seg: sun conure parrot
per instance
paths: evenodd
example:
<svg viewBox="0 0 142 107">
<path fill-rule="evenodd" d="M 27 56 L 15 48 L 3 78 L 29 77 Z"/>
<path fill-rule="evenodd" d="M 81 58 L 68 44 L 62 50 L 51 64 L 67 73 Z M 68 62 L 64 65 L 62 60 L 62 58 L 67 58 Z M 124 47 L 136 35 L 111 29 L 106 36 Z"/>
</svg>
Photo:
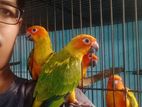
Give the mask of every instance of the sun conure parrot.
<svg viewBox="0 0 142 107">
<path fill-rule="evenodd" d="M 77 87 L 79 82 L 81 78 L 81 62 L 83 57 L 90 49 L 95 48 L 97 51 L 98 49 L 98 44 L 96 40 L 93 36 L 85 34 L 80 34 L 72 39 L 62 50 L 56 53 L 51 55 L 43 66 L 34 91 L 34 95 L 35 99 L 33 105 L 33 107 L 40 107 L 45 100 L 49 101 L 50 102 L 49 107 L 59 107 L 64 101 L 64 97 L 69 94 L 72 93 L 74 93 L 74 89 Z M 76 99 L 74 99 L 74 102 L 76 102 Z"/>
<path fill-rule="evenodd" d="M 28 58 L 28 66 L 31 76 L 33 80 L 37 80 L 41 70 L 41 68 L 47 59 L 49 55 L 50 57 L 51 53 L 53 53 L 51 40 L 50 39 L 48 32 L 44 27 L 40 26 L 32 26 L 28 28 L 26 32 L 27 33 L 27 37 L 34 42 L 34 47 L 30 53 L 29 57 Z"/>
<path fill-rule="evenodd" d="M 88 52 L 88 53 L 83 56 L 82 61 L 82 67 L 81 78 L 81 82 L 83 82 L 83 78 L 86 78 L 87 74 L 86 76 L 87 73 L 87 70 L 89 66 L 94 66 L 92 67 L 96 66 L 98 59 L 98 57 L 93 53 Z M 67 102 L 72 103 L 73 103 L 76 95 L 74 94 L 76 93 L 73 93 L 67 97 Z"/>
<path fill-rule="evenodd" d="M 83 73 L 82 74 L 84 79 L 87 75 L 87 69 L 90 65 L 91 67 L 91 62 L 92 60 L 92 65 L 95 66 L 96 66 L 96 64 L 98 60 L 98 58 L 95 54 L 91 53 L 88 52 L 87 54 L 83 56 L 82 63 L 82 69 Z"/>
<path fill-rule="evenodd" d="M 108 81 L 107 88 L 108 89 L 106 95 L 106 103 L 107 107 L 138 107 L 138 104 L 136 99 L 133 93 L 129 91 L 129 90 L 126 86 L 125 88 L 122 80 L 122 78 L 118 75 L 112 75 L 114 76 L 110 76 Z"/>
</svg>

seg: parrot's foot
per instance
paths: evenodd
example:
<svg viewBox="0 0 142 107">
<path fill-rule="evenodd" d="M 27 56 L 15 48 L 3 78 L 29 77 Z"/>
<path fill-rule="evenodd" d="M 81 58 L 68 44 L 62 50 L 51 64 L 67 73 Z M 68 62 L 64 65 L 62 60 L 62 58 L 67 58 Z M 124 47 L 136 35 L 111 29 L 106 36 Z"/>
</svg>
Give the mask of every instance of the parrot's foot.
<svg viewBox="0 0 142 107">
<path fill-rule="evenodd" d="M 73 101 L 71 102 L 66 102 L 67 106 L 65 107 L 96 107 L 89 104 L 86 102 L 80 102 L 76 99 L 75 98 L 73 103 Z"/>
<path fill-rule="evenodd" d="M 67 103 L 69 104 L 73 104 L 78 105 L 79 103 L 77 99 L 76 98 L 69 101 L 68 99 Z"/>
<path fill-rule="evenodd" d="M 74 103 L 70 103 L 70 105 L 72 105 L 74 107 L 81 107 L 81 104 L 76 100 L 75 99 Z"/>
<path fill-rule="evenodd" d="M 73 99 L 75 100 L 69 104 L 74 104 L 79 105 L 79 101 L 78 103 L 77 99 Z"/>
<path fill-rule="evenodd" d="M 94 107 L 86 103 L 79 103 L 78 101 L 75 103 L 70 103 L 71 107 Z"/>
</svg>

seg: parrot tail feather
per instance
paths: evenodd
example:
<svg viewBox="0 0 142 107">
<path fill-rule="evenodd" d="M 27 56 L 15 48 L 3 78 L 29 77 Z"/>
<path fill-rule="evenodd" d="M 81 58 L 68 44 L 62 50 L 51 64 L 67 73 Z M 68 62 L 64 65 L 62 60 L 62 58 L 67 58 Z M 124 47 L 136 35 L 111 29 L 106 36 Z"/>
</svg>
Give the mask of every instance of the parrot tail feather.
<svg viewBox="0 0 142 107">
<path fill-rule="evenodd" d="M 62 96 L 63 97 L 59 96 L 56 96 L 52 97 L 46 101 L 45 101 L 43 105 L 45 106 L 43 107 L 59 107 L 63 104 L 64 100 L 64 97 Z"/>
<path fill-rule="evenodd" d="M 54 101 L 48 106 L 51 107 L 60 107 L 61 105 L 62 103 L 63 105 L 64 99 L 62 98 L 60 99 L 59 99 L 55 101 Z"/>
</svg>

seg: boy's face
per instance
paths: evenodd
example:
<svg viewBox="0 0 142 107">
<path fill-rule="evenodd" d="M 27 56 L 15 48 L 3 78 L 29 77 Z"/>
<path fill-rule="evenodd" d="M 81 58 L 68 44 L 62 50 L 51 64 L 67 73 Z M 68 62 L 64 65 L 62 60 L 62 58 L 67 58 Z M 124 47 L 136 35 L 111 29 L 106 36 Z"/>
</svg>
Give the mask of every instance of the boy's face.
<svg viewBox="0 0 142 107">
<path fill-rule="evenodd" d="M 2 21 L 6 21 L 4 20 L 8 21 L 5 19 L 7 18 L 8 20 L 9 16 L 7 16 L 11 13 L 8 11 L 12 11 L 14 12 L 16 8 L 11 7 L 10 5 L 16 6 L 17 8 L 16 4 L 16 0 L 0 0 L 1 3 L 1 1 L 6 2 L 6 4 L 11 4 L 9 5 L 5 5 L 4 3 L 4 7 L 0 2 L 0 21 L 1 21 L 0 24 L 0 72 L 1 70 L 8 62 L 11 55 L 11 54 L 15 40 L 17 35 L 19 31 L 20 25 L 20 20 L 17 24 L 13 25 L 2 23 Z M 5 17 L 7 17 L 5 18 L 4 18 L 5 20 L 2 19 L 2 17 Z M 5 10 L 5 6 L 6 8 L 8 10 Z M 12 22 L 11 20 L 8 22 Z M 2 15 L 3 13 L 3 16 Z"/>
</svg>

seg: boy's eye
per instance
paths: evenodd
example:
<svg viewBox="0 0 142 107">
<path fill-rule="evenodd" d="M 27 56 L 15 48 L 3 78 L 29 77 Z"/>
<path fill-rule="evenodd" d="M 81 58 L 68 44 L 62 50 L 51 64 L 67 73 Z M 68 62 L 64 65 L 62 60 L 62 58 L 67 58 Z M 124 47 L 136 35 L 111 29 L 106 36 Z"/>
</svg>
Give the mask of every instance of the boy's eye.
<svg viewBox="0 0 142 107">
<path fill-rule="evenodd" d="M 9 10 L 4 8 L 0 8 L 0 17 L 6 18 L 9 17 L 15 17 L 13 13 Z"/>
<path fill-rule="evenodd" d="M 1 4 L 1 0 L 0 1 L 0 22 L 10 24 L 16 24 L 19 20 L 22 13 L 22 11 L 16 7 L 12 5 L 8 4 L 7 3 L 7 2 L 2 1 L 2 2 Z"/>
</svg>

